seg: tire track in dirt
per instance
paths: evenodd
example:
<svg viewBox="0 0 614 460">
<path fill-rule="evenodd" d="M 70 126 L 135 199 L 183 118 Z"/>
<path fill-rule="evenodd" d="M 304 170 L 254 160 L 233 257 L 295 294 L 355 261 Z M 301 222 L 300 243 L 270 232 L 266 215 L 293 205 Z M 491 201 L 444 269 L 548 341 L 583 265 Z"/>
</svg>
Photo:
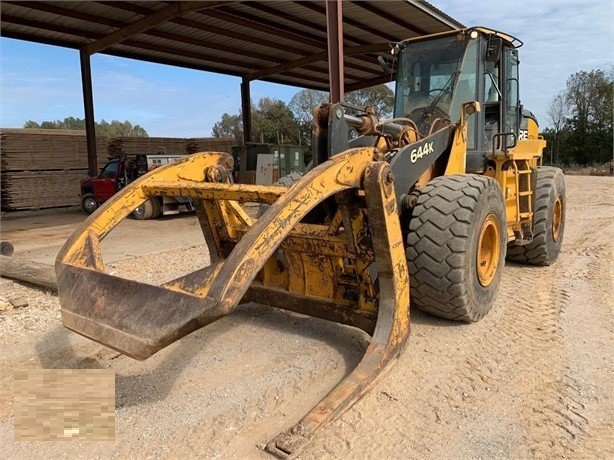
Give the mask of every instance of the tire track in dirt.
<svg viewBox="0 0 614 460">
<path fill-rule="evenodd" d="M 611 280 L 612 208 L 605 208 L 590 197 L 580 196 L 585 187 L 572 188 L 568 213 L 569 222 L 560 259 L 552 267 L 529 267 L 507 263 L 497 303 L 487 317 L 478 324 L 457 325 L 413 311 L 412 335 L 408 349 L 387 377 L 327 431 L 326 437 L 317 438 L 304 458 L 416 457 L 422 458 L 481 457 L 522 457 L 590 456 L 607 451 L 607 428 L 612 426 L 611 419 L 595 420 L 595 396 L 601 390 L 590 382 L 603 381 L 603 373 L 589 379 L 573 365 L 573 352 L 566 351 L 568 330 L 574 330 L 574 317 L 580 304 L 573 280 L 582 280 L 578 292 L 591 292 L 595 287 L 591 280 Z M 611 288 L 595 302 L 603 307 L 611 297 Z M 608 321 L 602 314 L 597 313 L 592 321 Z M 599 205 L 603 211 L 595 217 L 591 208 Z M 579 267 L 570 268 L 575 260 L 581 260 Z"/>
<path fill-rule="evenodd" d="M 561 379 L 562 366 L 545 366 L 546 361 L 557 362 L 555 349 L 560 345 L 561 328 L 558 319 L 569 297 L 567 291 L 556 289 L 529 289 L 538 271 L 547 271 L 540 276 L 555 276 L 551 267 L 531 269 L 524 267 L 507 265 L 500 293 L 494 309 L 481 323 L 447 328 L 433 328 L 431 341 L 450 334 L 453 346 L 432 349 L 432 353 L 443 354 L 444 362 L 429 363 L 436 376 L 430 374 L 423 356 L 411 355 L 410 359 L 402 358 L 390 377 L 352 411 L 334 426 L 337 432 L 356 426 L 355 434 L 348 439 L 319 444 L 312 457 L 326 456 L 339 457 L 365 448 L 364 433 L 377 433 L 378 438 L 398 438 L 399 427 L 406 427 L 405 441 L 393 446 L 380 444 L 373 454 L 387 456 L 413 451 L 427 453 L 428 457 L 450 457 L 471 455 L 473 442 L 487 443 L 487 455 L 527 455 L 530 451 L 515 452 L 513 440 L 524 439 L 521 443 L 535 445 L 534 453 L 541 450 L 540 443 L 545 434 L 532 428 L 543 424 L 533 416 L 525 417 L 540 396 L 552 401 L 554 412 L 569 413 L 561 387 L 552 384 Z M 466 427 L 469 422 L 483 417 L 483 412 L 501 412 L 497 424 L 501 426 L 517 423 L 524 425 L 509 432 L 510 440 L 501 440 L 498 435 Z M 502 398 L 520 407 L 516 412 L 490 406 Z M 377 420 L 383 420 L 379 413 L 390 415 L 390 404 L 398 408 L 385 424 L 378 426 Z M 437 324 L 444 320 L 428 318 L 427 322 Z M 583 422 L 581 417 L 573 422 L 581 427 Z M 466 443 L 458 443 L 459 431 Z M 363 415 L 362 406 L 369 406 Z M 560 422 L 564 433 L 566 425 Z M 419 324 L 414 331 L 422 329 Z M 543 397 L 544 388 L 549 389 Z"/>
</svg>

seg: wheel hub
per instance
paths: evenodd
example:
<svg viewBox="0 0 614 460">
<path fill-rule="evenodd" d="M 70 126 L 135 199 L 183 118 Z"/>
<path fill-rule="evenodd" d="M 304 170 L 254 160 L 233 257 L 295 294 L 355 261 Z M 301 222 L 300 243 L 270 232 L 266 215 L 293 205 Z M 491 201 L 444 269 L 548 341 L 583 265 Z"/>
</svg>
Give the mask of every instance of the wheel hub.
<svg viewBox="0 0 614 460">
<path fill-rule="evenodd" d="M 558 242 L 560 235 L 563 212 L 562 198 L 560 194 L 556 198 L 553 208 L 552 221 L 552 236 L 554 241 Z"/>
<path fill-rule="evenodd" d="M 499 222 L 494 214 L 489 214 L 485 220 L 480 231 L 477 252 L 477 271 L 480 284 L 484 287 L 489 286 L 495 277 L 498 268 L 498 264 L 500 253 L 500 237 Z"/>
</svg>

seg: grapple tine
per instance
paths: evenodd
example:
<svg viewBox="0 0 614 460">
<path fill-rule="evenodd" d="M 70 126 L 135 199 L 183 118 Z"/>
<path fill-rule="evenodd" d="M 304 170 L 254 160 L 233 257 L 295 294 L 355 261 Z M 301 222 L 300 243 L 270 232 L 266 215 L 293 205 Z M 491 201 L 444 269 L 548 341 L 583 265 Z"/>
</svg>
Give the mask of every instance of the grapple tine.
<svg viewBox="0 0 614 460">
<path fill-rule="evenodd" d="M 294 426 L 280 434 L 267 444 L 266 451 L 281 458 L 294 457 L 315 434 L 320 427 L 336 418 L 358 401 L 368 388 L 387 366 L 405 347 L 409 333 L 409 280 L 402 235 L 397 210 L 397 205 L 392 184 L 393 180 L 388 163 L 383 162 L 373 162 L 365 171 L 364 183 L 369 221 L 376 260 L 380 290 L 380 296 L 377 321 L 371 342 L 363 358 L 356 368 L 304 417 Z"/>
<path fill-rule="evenodd" d="M 220 308 L 217 299 L 204 298 L 155 286 L 119 278 L 93 270 L 66 265 L 55 270 L 58 276 L 58 286 L 73 286 L 67 293 L 64 289 L 60 292 L 62 307 L 61 313 L 63 323 L 67 328 L 136 359 L 143 360 L 187 334 L 214 321 L 225 314 Z"/>
</svg>

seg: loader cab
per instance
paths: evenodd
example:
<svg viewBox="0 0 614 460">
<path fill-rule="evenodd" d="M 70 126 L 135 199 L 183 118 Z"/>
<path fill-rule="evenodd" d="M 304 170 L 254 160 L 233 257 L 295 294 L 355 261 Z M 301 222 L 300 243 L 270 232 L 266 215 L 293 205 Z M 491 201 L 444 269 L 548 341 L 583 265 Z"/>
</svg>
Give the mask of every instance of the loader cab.
<svg viewBox="0 0 614 460">
<path fill-rule="evenodd" d="M 485 166 L 486 156 L 497 150 L 505 150 L 514 146 L 519 135 L 520 111 L 517 49 L 522 43 L 513 37 L 483 28 L 474 28 L 401 42 L 398 51 L 399 55 L 396 88 L 396 95 L 394 116 L 410 118 L 417 126 L 421 136 L 427 136 L 442 126 L 442 120 L 459 121 L 462 103 L 475 100 L 481 104 L 481 111 L 469 118 L 467 138 L 467 171 L 472 172 L 482 172 Z"/>
</svg>

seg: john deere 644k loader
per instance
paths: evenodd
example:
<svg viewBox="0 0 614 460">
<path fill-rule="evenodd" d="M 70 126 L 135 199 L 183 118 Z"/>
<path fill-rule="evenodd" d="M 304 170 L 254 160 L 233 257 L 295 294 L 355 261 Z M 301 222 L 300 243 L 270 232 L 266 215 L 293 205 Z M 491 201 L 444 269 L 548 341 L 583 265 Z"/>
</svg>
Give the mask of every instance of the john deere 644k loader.
<svg viewBox="0 0 614 460">
<path fill-rule="evenodd" d="M 564 177 L 559 169 L 540 166 L 544 142 L 538 135 L 536 121 L 520 105 L 517 49 L 522 42 L 508 35 L 479 27 L 394 43 L 391 52 L 396 68 L 395 118 L 381 121 L 371 108 L 360 112 L 341 103 L 320 105 L 314 109 L 312 168 L 289 188 L 232 183 L 233 157 L 223 153 L 198 153 L 179 163 L 161 167 L 130 184 L 87 219 L 65 245 L 56 262 L 63 323 L 72 330 L 134 358 L 143 360 L 184 336 L 232 312 L 239 303 L 252 301 L 357 327 L 373 338 L 360 364 L 296 425 L 272 440 L 266 449 L 280 456 L 295 454 L 317 429 L 350 407 L 388 363 L 404 349 L 408 335 L 410 298 L 416 307 L 446 318 L 477 322 L 493 305 L 505 260 L 546 266 L 557 258 L 563 237 L 565 206 Z M 159 287 L 124 279 L 106 273 L 98 242 L 139 205 L 156 196 L 191 197 L 210 253 L 210 265 Z M 250 217 L 241 205 L 246 202 L 270 204 L 258 219 Z M 349 130 L 356 130 L 360 136 L 350 141 Z"/>
</svg>

